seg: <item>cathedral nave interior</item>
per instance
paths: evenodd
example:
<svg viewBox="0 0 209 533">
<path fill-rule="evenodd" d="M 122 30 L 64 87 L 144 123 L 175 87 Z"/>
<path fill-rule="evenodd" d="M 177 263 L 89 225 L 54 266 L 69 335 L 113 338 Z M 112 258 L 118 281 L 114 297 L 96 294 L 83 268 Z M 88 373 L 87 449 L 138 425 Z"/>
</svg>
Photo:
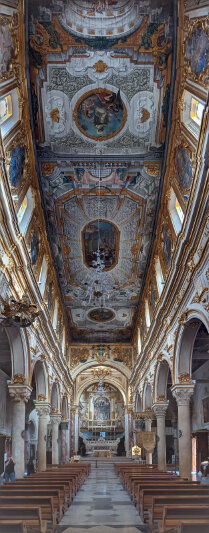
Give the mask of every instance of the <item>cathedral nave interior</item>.
<svg viewBox="0 0 209 533">
<path fill-rule="evenodd" d="M 75 478 L 70 500 L 84 482 L 83 488 L 65 514 L 70 499 L 50 527 L 46 518 L 47 530 L 70 533 L 84 528 L 89 516 L 89 530 L 110 533 L 116 529 L 124 533 L 149 532 L 152 528 L 140 505 L 135 510 L 120 482 L 134 501 L 134 492 L 126 485 L 125 469 L 132 465 L 132 471 L 165 476 L 171 473 L 180 481 L 200 481 L 206 516 L 209 521 L 209 501 L 204 500 L 203 493 L 209 483 L 209 344 L 208 181 L 209 1 L 203 0 L 0 0 L 0 306 L 0 531 L 6 533 L 12 525 L 1 524 L 5 493 L 29 472 L 48 483 L 48 473 L 55 475 L 57 467 L 63 476 L 65 467 Z M 209 526 L 203 512 L 205 524 L 190 527 L 189 533 L 204 533 Z M 14 459 L 11 476 L 6 463 L 12 455 Z M 19 531 L 31 531 L 26 518 Z M 187 533 L 183 525 L 178 524 L 178 533 Z"/>
</svg>

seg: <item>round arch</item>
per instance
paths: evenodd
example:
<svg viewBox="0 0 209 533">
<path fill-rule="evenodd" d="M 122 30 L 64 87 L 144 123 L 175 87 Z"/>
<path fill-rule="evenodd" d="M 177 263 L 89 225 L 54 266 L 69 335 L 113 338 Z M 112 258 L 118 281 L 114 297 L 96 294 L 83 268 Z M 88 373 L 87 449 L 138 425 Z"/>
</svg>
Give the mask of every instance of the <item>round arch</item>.
<svg viewBox="0 0 209 533">
<path fill-rule="evenodd" d="M 62 417 L 68 418 L 68 400 L 66 396 L 63 396 L 62 400 L 62 404 L 61 411 Z"/>
<path fill-rule="evenodd" d="M 154 403 L 158 401 L 163 399 L 167 400 L 167 387 L 169 372 L 170 370 L 171 376 L 171 380 L 172 378 L 172 372 L 168 361 L 164 358 L 162 360 L 158 362 L 155 373 L 154 380 Z M 172 384 L 173 386 L 173 381 Z"/>
<path fill-rule="evenodd" d="M 34 366 L 32 370 L 32 376 L 34 373 L 36 385 L 36 391 L 37 399 L 39 402 L 39 398 L 43 398 L 47 399 L 48 397 L 48 385 L 47 374 L 46 369 L 44 364 L 41 360 L 37 360 L 34 365 Z"/>
<path fill-rule="evenodd" d="M 145 411 L 152 408 L 153 401 L 152 400 L 152 387 L 151 383 L 146 382 L 144 387 L 143 396 L 143 410 Z"/>
<path fill-rule="evenodd" d="M 111 368 L 111 367 L 120 372 L 127 378 L 130 380 L 131 376 L 131 370 L 119 363 L 112 361 L 105 360 L 102 364 L 103 366 L 107 366 Z M 77 368 L 72 371 L 72 378 L 74 379 L 81 373 L 85 370 L 90 369 L 88 368 L 98 367 L 100 363 L 97 362 L 99 361 L 92 360 L 94 361 L 89 361 L 86 363 L 82 364 L 82 367 Z"/>
<path fill-rule="evenodd" d="M 174 354 L 175 381 L 175 383 L 179 383 L 179 375 L 184 374 L 189 375 L 191 379 L 192 371 L 192 358 L 194 343 L 199 329 L 202 323 L 205 327 L 209 334 L 209 325 L 208 321 L 203 314 L 197 311 L 192 310 L 188 314 L 186 323 L 181 326 L 176 340 Z"/>
<path fill-rule="evenodd" d="M 21 329 L 14 327 L 4 328 L 9 341 L 10 349 L 11 353 L 12 371 L 12 377 L 18 374 L 25 376 L 26 383 L 28 383 L 29 375 L 29 359 L 28 355 L 29 351 L 29 348 L 27 340 L 27 335 L 25 331 Z"/>
<path fill-rule="evenodd" d="M 94 384 L 94 383 L 98 383 L 98 378 L 96 379 L 90 379 L 86 381 L 85 382 L 80 388 L 77 393 L 76 398 L 76 403 L 79 404 L 80 398 L 85 389 Z M 124 405 L 126 405 L 126 396 L 125 391 L 122 386 L 115 382 L 115 380 L 108 376 L 108 380 L 103 380 L 111 384 L 120 391 L 124 401 Z"/>
<path fill-rule="evenodd" d="M 51 409 L 54 410 L 60 411 L 60 399 L 59 388 L 58 383 L 54 382 L 52 386 L 51 395 Z"/>
<path fill-rule="evenodd" d="M 136 411 L 137 413 L 142 411 L 142 401 L 141 396 L 138 392 L 136 395 Z"/>
</svg>

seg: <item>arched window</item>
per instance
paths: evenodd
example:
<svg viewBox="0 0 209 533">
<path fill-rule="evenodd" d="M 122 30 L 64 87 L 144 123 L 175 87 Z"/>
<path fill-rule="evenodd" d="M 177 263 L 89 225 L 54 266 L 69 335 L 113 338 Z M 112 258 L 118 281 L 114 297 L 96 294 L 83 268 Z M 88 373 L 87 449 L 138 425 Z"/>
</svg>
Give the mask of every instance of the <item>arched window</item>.
<svg viewBox="0 0 209 533">
<path fill-rule="evenodd" d="M 145 302 L 145 315 L 147 328 L 149 328 L 151 324 L 150 318 L 149 307 L 147 299 Z"/>
<path fill-rule="evenodd" d="M 15 88 L 8 93 L 3 96 L 0 100 L 0 124 L 2 139 L 8 134 L 12 127 L 17 123 L 20 118 L 19 101 L 17 89 Z"/>
<path fill-rule="evenodd" d="M 58 303 L 56 299 L 55 302 L 54 312 L 53 321 L 53 328 L 56 332 L 57 323 L 58 307 Z"/>
<path fill-rule="evenodd" d="M 157 284 L 159 295 L 161 295 L 163 289 L 164 281 L 161 266 L 159 258 L 157 258 L 156 263 L 156 276 Z"/>
<path fill-rule="evenodd" d="M 2 125 L 12 114 L 12 101 L 10 93 L 9 95 L 5 96 L 4 97 L 0 99 L 0 124 Z"/>
<path fill-rule="evenodd" d="M 169 208 L 170 214 L 174 229 L 177 235 L 180 231 L 184 220 L 184 213 L 180 204 L 177 197 L 176 196 L 174 191 L 172 188 L 169 204 Z"/>
<path fill-rule="evenodd" d="M 198 140 L 199 137 L 200 129 L 203 115 L 205 106 L 205 103 L 191 93 L 185 89 L 184 96 L 183 109 L 182 120 L 185 125 Z"/>
<path fill-rule="evenodd" d="M 138 328 L 138 356 L 141 352 L 141 337 L 140 328 Z"/>
<path fill-rule="evenodd" d="M 33 196 L 32 193 L 31 188 L 29 188 L 18 210 L 17 214 L 17 218 L 19 225 L 19 226 L 21 233 L 25 234 L 27 230 L 32 214 L 34 206 Z"/>
<path fill-rule="evenodd" d="M 42 262 L 40 273 L 39 276 L 39 280 L 38 282 L 40 291 L 43 297 L 45 287 L 47 271 L 47 265 L 45 255 Z"/>
</svg>

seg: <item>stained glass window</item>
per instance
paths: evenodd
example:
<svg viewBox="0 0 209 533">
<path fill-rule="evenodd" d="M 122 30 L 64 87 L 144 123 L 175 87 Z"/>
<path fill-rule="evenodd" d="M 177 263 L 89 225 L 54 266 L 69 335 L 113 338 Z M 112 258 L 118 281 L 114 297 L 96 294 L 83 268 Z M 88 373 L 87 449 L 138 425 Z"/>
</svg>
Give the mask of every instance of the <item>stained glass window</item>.
<svg viewBox="0 0 209 533">
<path fill-rule="evenodd" d="M 0 99 L 0 124 L 1 124 L 8 118 L 12 115 L 12 105 L 11 96 L 9 95 Z"/>
</svg>

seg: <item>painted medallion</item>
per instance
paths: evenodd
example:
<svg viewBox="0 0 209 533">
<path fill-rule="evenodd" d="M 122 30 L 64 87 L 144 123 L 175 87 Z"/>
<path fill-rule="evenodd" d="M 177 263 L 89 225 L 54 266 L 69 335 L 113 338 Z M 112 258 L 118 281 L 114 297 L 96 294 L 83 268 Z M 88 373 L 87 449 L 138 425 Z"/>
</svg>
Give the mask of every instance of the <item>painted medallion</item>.
<svg viewBox="0 0 209 533">
<path fill-rule="evenodd" d="M 83 240 L 83 246 L 84 260 L 87 267 L 92 268 L 97 268 L 98 264 L 102 265 L 102 269 L 103 271 L 112 269 L 116 264 L 118 260 L 119 238 L 119 232 L 114 225 L 109 222 L 103 221 L 101 220 L 92 222 L 85 227 L 82 234 Z"/>
<path fill-rule="evenodd" d="M 78 128 L 84 135 L 97 141 L 100 140 L 107 140 L 118 134 L 124 126 L 127 118 L 127 113 L 126 108 L 120 96 L 120 90 L 116 92 L 109 90 L 100 88 L 100 89 L 90 91 L 82 96 L 78 101 L 75 107 L 74 114 L 74 119 Z"/>
<path fill-rule="evenodd" d="M 207 36 L 201 24 L 194 27 L 190 37 L 187 44 L 187 56 L 190 63 L 191 69 L 193 73 L 199 76 L 206 66 L 207 66 L 209 58 L 209 41 Z"/>
<path fill-rule="evenodd" d="M 115 316 L 115 314 L 112 310 L 103 308 L 97 308 L 92 310 L 88 313 L 88 317 L 92 320 L 96 322 L 106 322 L 112 320 Z"/>
<path fill-rule="evenodd" d="M 190 157 L 188 150 L 183 146 L 179 146 L 179 147 L 176 152 L 176 160 L 178 175 L 181 186 L 185 189 L 189 188 L 191 184 L 192 176 L 192 171 Z"/>
</svg>

